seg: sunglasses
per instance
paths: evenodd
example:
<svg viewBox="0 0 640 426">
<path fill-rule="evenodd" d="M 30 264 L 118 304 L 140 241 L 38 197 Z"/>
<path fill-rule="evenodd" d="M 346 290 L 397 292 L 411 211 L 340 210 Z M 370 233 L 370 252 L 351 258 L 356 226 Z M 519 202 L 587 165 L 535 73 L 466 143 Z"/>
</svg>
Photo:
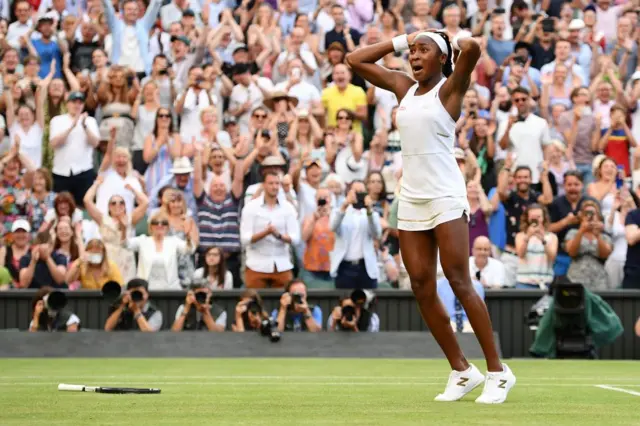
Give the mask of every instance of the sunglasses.
<svg viewBox="0 0 640 426">
<path fill-rule="evenodd" d="M 169 114 L 158 114 L 158 118 L 169 118 L 172 116 Z"/>
<path fill-rule="evenodd" d="M 339 116 L 338 115 L 337 120 L 351 120 L 351 118 L 347 116 Z"/>
<path fill-rule="evenodd" d="M 169 224 L 167 220 L 162 220 L 160 221 L 154 220 L 149 223 L 153 226 L 168 226 Z"/>
<path fill-rule="evenodd" d="M 254 114 L 253 117 L 259 119 L 264 119 L 268 116 L 265 114 Z"/>
<path fill-rule="evenodd" d="M 109 205 L 113 206 L 117 205 L 124 206 L 125 204 L 126 203 L 122 200 L 114 200 L 109 202 Z"/>
<path fill-rule="evenodd" d="M 526 102 L 527 100 L 527 98 L 523 98 L 525 97 L 521 98 L 514 98 L 513 101 L 515 103 Z"/>
</svg>

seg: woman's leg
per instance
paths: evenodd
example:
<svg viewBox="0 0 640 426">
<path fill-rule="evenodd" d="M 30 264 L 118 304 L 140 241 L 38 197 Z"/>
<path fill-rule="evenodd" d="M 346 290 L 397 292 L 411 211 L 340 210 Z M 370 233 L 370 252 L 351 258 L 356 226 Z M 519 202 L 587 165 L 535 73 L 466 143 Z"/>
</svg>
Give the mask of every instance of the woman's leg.
<svg viewBox="0 0 640 426">
<path fill-rule="evenodd" d="M 468 225 L 465 219 L 461 218 L 438 225 L 435 230 L 435 236 L 440 253 L 440 259 L 444 273 L 451 287 L 464 309 L 478 339 L 486 359 L 488 372 L 498 372 L 503 370 L 494 339 L 491 321 L 485 304 L 475 291 L 472 284 L 469 271 L 469 257 L 466 251 L 459 248 L 468 246 Z"/>
<path fill-rule="evenodd" d="M 400 250 L 402 258 L 411 281 L 411 286 L 417 300 L 421 314 L 431 333 L 442 349 L 453 370 L 462 371 L 466 370 L 469 365 L 463 354 L 450 325 L 450 318 L 440 300 L 437 294 L 436 276 L 437 266 L 437 249 L 434 231 L 399 231 Z"/>
</svg>

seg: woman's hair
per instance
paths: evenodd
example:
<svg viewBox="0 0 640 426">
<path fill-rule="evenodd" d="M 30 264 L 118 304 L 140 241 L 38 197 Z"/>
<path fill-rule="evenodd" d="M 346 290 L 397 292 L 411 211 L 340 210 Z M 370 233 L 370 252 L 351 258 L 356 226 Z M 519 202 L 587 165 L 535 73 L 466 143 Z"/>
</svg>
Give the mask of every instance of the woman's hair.
<svg viewBox="0 0 640 426">
<path fill-rule="evenodd" d="M 607 156 L 603 156 L 598 163 L 593 171 L 594 179 L 598 180 L 602 177 L 601 172 L 601 170 L 604 164 L 608 161 L 612 162 L 615 166 L 617 164 L 616 163 L 614 159 L 610 157 Z"/>
<path fill-rule="evenodd" d="M 113 98 L 109 101 L 112 102 L 116 99 L 119 99 L 120 102 L 126 102 L 128 97 L 129 86 L 126 77 L 126 70 L 124 67 L 117 65 L 112 65 L 108 73 L 107 79 L 109 86 L 109 95 Z M 120 89 L 120 93 L 116 94 L 114 91 L 114 88 L 110 82 L 114 75 L 119 72 L 124 75 L 124 83 Z"/>
<path fill-rule="evenodd" d="M 152 222 L 155 221 L 165 220 L 168 221 L 168 217 L 166 213 L 161 209 L 160 209 L 151 216 L 148 222 L 148 234 L 152 236 Z"/>
<path fill-rule="evenodd" d="M 52 190 L 53 184 L 52 177 L 50 171 L 46 168 L 42 167 L 37 169 L 34 173 L 34 174 L 39 175 L 44 179 L 45 183 L 45 189 L 48 193 Z"/>
<path fill-rule="evenodd" d="M 447 46 L 447 57 L 446 62 L 442 66 L 442 71 L 445 77 L 449 77 L 453 71 L 453 48 L 449 39 L 448 35 L 443 31 L 436 31 L 436 34 L 440 35 L 444 40 Z"/>
<path fill-rule="evenodd" d="M 160 207 L 162 207 L 163 197 L 164 199 L 164 194 L 167 190 L 168 191 L 175 189 L 170 185 L 167 185 L 163 187 L 158 191 L 158 198 L 160 205 Z"/>
<path fill-rule="evenodd" d="M 69 216 L 72 216 L 76 209 L 76 204 L 74 199 L 71 193 L 67 191 L 63 191 L 58 194 L 55 198 L 54 203 L 54 209 L 57 215 L 59 215 L 59 208 L 60 204 L 64 203 L 68 203 L 69 207 Z"/>
<path fill-rule="evenodd" d="M 153 134 L 156 138 L 158 135 L 158 126 L 159 114 L 163 111 L 164 111 L 170 115 L 171 115 L 171 113 L 169 109 L 164 107 L 160 107 L 156 112 L 154 127 L 153 132 Z M 174 132 L 173 121 L 170 117 L 169 122 L 169 128 L 168 130 L 169 134 L 175 133 Z"/>
<path fill-rule="evenodd" d="M 525 233 L 530 224 L 528 217 L 529 212 L 533 210 L 541 210 L 543 214 L 543 228 L 546 230 L 550 223 L 550 217 L 548 211 L 545 206 L 537 203 L 533 203 L 528 206 L 523 212 L 521 217 L 520 226 L 520 231 Z"/>
<path fill-rule="evenodd" d="M 92 239 L 86 244 L 85 251 L 87 252 L 93 249 L 99 249 L 103 257 L 100 266 L 103 274 L 106 275 L 108 274 L 109 265 L 106 248 L 104 244 L 101 240 L 97 239 Z"/>
<path fill-rule="evenodd" d="M 479 148 L 480 142 L 486 142 L 489 136 L 488 132 L 486 136 L 482 137 L 477 136 L 474 128 L 474 130 L 471 137 L 469 141 L 469 147 L 474 154 L 474 155 L 478 156 L 480 147 Z M 477 117 L 476 122 L 479 120 L 485 120 L 489 126 L 490 119 L 485 117 Z M 475 127 L 475 123 L 474 126 Z"/>
<path fill-rule="evenodd" d="M 223 285 L 225 280 L 225 275 L 227 270 L 222 250 L 216 246 L 212 246 L 206 250 L 205 255 L 204 273 L 203 277 L 206 279 L 210 275 L 216 278 L 218 285 Z M 214 266 L 214 271 L 210 274 L 210 266 L 206 262 L 206 255 L 213 250 L 218 250 L 220 257 L 220 261 L 217 266 Z"/>
<path fill-rule="evenodd" d="M 118 198 L 122 200 L 123 202 L 125 201 L 123 197 L 122 196 L 118 194 L 115 194 L 111 196 L 108 201 L 108 205 L 107 210 L 109 210 L 110 205 L 113 200 Z M 112 217 L 110 211 L 108 211 L 108 216 Z M 126 211 L 126 201 L 124 205 L 125 207 L 125 213 Z"/>
<path fill-rule="evenodd" d="M 182 211 L 179 215 L 186 215 L 188 209 L 187 206 L 186 200 L 184 195 L 181 191 L 177 190 L 175 192 L 174 190 L 174 195 L 172 196 L 172 200 L 177 198 L 181 200 Z M 170 206 L 165 206 L 167 215 L 171 216 Z"/>
<path fill-rule="evenodd" d="M 58 228 L 62 223 L 66 223 L 70 227 L 71 237 L 69 243 L 69 250 L 71 262 L 79 258 L 80 252 L 76 239 L 75 231 L 70 221 L 63 220 L 65 221 L 58 221 L 55 227 L 55 231 L 56 235 L 54 243 L 54 247 L 53 250 L 54 252 L 60 249 L 62 244 L 60 240 L 57 235 Z"/>
<path fill-rule="evenodd" d="M 49 286 L 44 286 L 39 289 L 33 297 L 31 306 L 32 308 L 32 313 L 34 309 L 35 310 L 36 303 L 44 299 L 44 297 L 53 291 L 53 288 Z"/>
<path fill-rule="evenodd" d="M 339 184 L 341 188 L 343 194 L 345 193 L 346 185 L 344 181 L 338 174 L 334 173 L 329 173 L 331 174 L 327 175 L 323 182 L 321 186 L 326 188 L 328 187 L 328 183 L 333 181 Z"/>
<path fill-rule="evenodd" d="M 352 130 L 354 124 L 355 116 L 354 112 L 348 109 L 344 108 L 340 108 L 336 113 L 336 128 L 339 121 L 338 122 L 338 117 L 341 113 L 345 113 L 349 116 L 350 124 L 349 129 Z"/>
<path fill-rule="evenodd" d="M 381 185 L 382 187 L 377 201 L 384 205 L 386 202 L 387 191 L 385 181 L 382 174 L 380 172 L 376 171 L 372 171 L 367 174 L 367 175 L 365 179 L 365 187 L 367 187 L 369 183 L 370 178 L 375 175 L 379 176 L 381 181 Z"/>
<path fill-rule="evenodd" d="M 212 106 L 209 106 L 200 110 L 199 119 L 202 120 L 202 117 L 207 113 L 212 113 L 217 119 L 217 111 L 215 107 L 215 106 L 210 105 Z"/>
<path fill-rule="evenodd" d="M 581 203 L 579 212 L 578 213 L 578 217 L 579 217 L 581 221 L 586 217 L 584 213 L 587 207 L 593 207 L 596 211 L 596 213 L 600 221 L 604 220 L 601 210 L 600 205 L 597 201 L 590 199 L 586 199 Z"/>
<path fill-rule="evenodd" d="M 29 55 L 25 57 L 22 62 L 23 66 L 27 66 L 30 62 L 35 61 L 39 66 L 41 63 L 40 57 Z"/>
<path fill-rule="evenodd" d="M 128 175 L 132 172 L 133 168 L 132 163 L 132 156 L 130 150 L 124 147 L 116 147 L 113 152 L 113 156 L 118 155 L 116 154 L 121 154 L 127 157 L 128 161 L 127 170 L 127 175 Z"/>
</svg>

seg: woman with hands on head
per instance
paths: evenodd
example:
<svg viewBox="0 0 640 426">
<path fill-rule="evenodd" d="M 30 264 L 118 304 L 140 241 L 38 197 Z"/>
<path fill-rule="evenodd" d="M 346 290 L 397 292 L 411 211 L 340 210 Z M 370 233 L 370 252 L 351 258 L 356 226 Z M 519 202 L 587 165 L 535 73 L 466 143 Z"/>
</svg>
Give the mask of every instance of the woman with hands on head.
<svg viewBox="0 0 640 426">
<path fill-rule="evenodd" d="M 106 248 L 103 242 L 97 239 L 92 239 L 87 244 L 83 254 L 80 258 L 71 263 L 66 276 L 67 282 L 71 283 L 79 280 L 82 289 L 95 290 L 100 290 L 107 282 L 112 281 L 116 282 L 122 286 L 124 282 L 117 265 L 108 258 Z"/>
<path fill-rule="evenodd" d="M 520 226 L 521 230 L 516 236 L 515 242 L 518 261 L 516 276 L 516 288 L 525 289 L 546 289 L 553 280 L 553 268 L 558 248 L 558 239 L 556 235 L 548 230 L 550 223 L 549 214 L 544 206 L 535 203 L 528 206 L 522 216 Z"/>
<path fill-rule="evenodd" d="M 398 211 L 398 223 L 400 243 L 403 259 L 424 319 L 447 357 L 452 370 L 445 392 L 435 398 L 439 401 L 457 401 L 484 382 L 485 387 L 477 403 L 503 403 L 516 380 L 510 369 L 501 362 L 493 335 L 491 321 L 485 304 L 475 291 L 471 282 L 468 251 L 459 249 L 460 245 L 468 246 L 469 233 L 468 229 L 469 207 L 465 195 L 465 182 L 453 155 L 456 122 L 461 115 L 462 101 L 471 83 L 471 76 L 481 55 L 481 48 L 468 32 L 460 31 L 451 43 L 446 33 L 429 30 L 398 37 L 356 50 L 347 56 L 347 62 L 355 72 L 374 85 L 394 93 L 400 103 L 396 119 L 401 136 L 403 159 L 403 180 Z M 486 377 L 466 359 L 449 324 L 449 317 L 437 295 L 436 278 L 438 252 L 445 275 L 454 292 L 466 311 L 486 358 L 488 373 Z M 385 55 L 409 50 L 409 60 L 413 75 L 387 69 L 377 64 Z M 457 386 L 461 378 L 466 378 L 462 386 Z"/>
<path fill-rule="evenodd" d="M 580 224 L 579 228 L 570 230 L 565 237 L 565 244 L 566 250 L 572 261 L 567 273 L 567 278 L 573 282 L 581 284 L 590 290 L 604 290 L 612 288 L 603 262 L 608 258 L 613 249 L 611 237 L 604 230 L 603 218 L 598 203 L 592 200 L 586 200 L 582 202 L 578 217 Z"/>
</svg>

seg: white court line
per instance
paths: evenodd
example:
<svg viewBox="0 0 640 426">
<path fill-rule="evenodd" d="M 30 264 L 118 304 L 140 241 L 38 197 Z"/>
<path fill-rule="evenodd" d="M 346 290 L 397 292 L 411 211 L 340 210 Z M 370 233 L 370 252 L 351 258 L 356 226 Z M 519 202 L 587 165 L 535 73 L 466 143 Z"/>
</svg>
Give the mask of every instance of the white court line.
<svg viewBox="0 0 640 426">
<path fill-rule="evenodd" d="M 375 380 L 377 384 L 381 380 L 391 380 L 395 381 L 404 380 L 413 381 L 423 379 L 427 380 L 438 379 L 445 380 L 448 376 L 445 374 L 434 376 L 344 376 L 318 375 L 215 375 L 211 376 L 207 375 L 174 375 L 126 374 L 126 377 L 132 379 L 144 379 L 148 378 L 155 379 L 159 377 L 162 379 L 187 379 L 230 380 L 304 380 L 308 379 L 325 380 L 336 380 L 343 382 L 346 380 Z M 122 379 L 123 375 L 108 375 L 60 374 L 48 375 L 20 375 L 0 376 L 0 380 L 6 380 L 53 379 L 62 378 L 101 379 Z M 626 377 L 616 378 L 609 376 L 598 376 L 596 377 L 578 377 L 562 378 L 563 381 L 572 381 L 581 382 L 588 381 L 613 380 L 621 382 L 640 382 L 640 376 L 633 378 Z M 527 377 L 517 376 L 518 380 L 545 381 L 556 381 L 561 377 Z"/>
<path fill-rule="evenodd" d="M 389 386 L 389 387 L 446 385 L 446 381 L 434 382 L 345 382 L 310 382 L 306 381 L 298 382 L 222 382 L 218 381 L 214 382 L 200 381 L 193 382 L 185 381 L 156 381 L 152 380 L 143 382 L 126 379 L 119 381 L 102 381 L 98 384 L 102 386 L 113 385 L 169 385 L 234 386 L 300 386 L 367 386 L 380 387 Z M 518 383 L 518 387 L 596 387 L 601 385 L 587 383 L 583 384 L 556 383 L 550 384 L 522 383 Z M 60 382 L 39 381 L 41 382 L 0 382 L 0 386 L 33 386 L 56 385 Z M 640 387 L 640 384 L 628 385 L 630 384 L 617 384 L 614 386 L 635 387 Z M 84 386 L 88 383 L 82 383 Z"/>
<path fill-rule="evenodd" d="M 640 396 L 640 392 L 624 389 L 610 385 L 594 385 L 597 387 L 602 389 L 614 391 L 621 392 L 636 396 Z M 618 386 L 620 385 L 616 385 L 614 386 Z"/>
</svg>

